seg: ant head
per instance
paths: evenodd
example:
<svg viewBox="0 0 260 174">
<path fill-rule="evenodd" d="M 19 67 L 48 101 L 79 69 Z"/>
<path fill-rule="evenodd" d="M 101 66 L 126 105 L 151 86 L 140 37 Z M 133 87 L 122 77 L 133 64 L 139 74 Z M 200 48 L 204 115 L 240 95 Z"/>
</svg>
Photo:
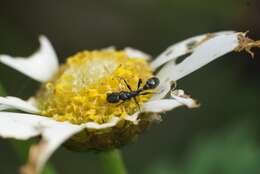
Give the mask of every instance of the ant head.
<svg viewBox="0 0 260 174">
<path fill-rule="evenodd" d="M 110 103 L 118 103 L 120 100 L 120 94 L 118 93 L 111 93 L 107 94 L 107 101 Z"/>
<path fill-rule="evenodd" d="M 143 88 L 146 90 L 147 89 L 152 89 L 156 88 L 159 84 L 160 82 L 158 78 L 156 77 L 151 77 L 153 78 L 149 78 Z"/>
</svg>

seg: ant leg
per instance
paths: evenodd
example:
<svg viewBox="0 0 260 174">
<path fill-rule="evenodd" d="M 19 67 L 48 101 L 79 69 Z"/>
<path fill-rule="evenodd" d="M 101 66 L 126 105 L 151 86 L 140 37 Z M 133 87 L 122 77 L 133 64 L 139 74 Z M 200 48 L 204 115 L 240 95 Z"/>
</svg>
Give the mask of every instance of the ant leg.
<svg viewBox="0 0 260 174">
<path fill-rule="evenodd" d="M 130 86 L 125 79 L 122 78 L 128 89 L 132 92 L 132 90 Z"/>
<path fill-rule="evenodd" d="M 137 91 L 139 89 L 142 83 L 142 79 L 139 79 L 137 86 Z"/>
<path fill-rule="evenodd" d="M 125 102 L 126 101 L 123 101 L 119 103 L 115 106 L 119 106 Z"/>
<path fill-rule="evenodd" d="M 135 102 L 138 107 L 139 111 L 141 111 L 140 105 L 139 104 L 136 98 L 137 97 L 133 97 L 133 98 Z"/>
<path fill-rule="evenodd" d="M 130 91 L 130 92 L 134 92 L 133 91 L 130 86 L 125 79 L 122 78 L 125 83 L 127 87 Z M 139 111 L 141 111 L 140 106 L 136 98 L 137 97 L 133 97 L 133 98 L 135 102 L 138 107 Z M 141 79 L 140 79 L 138 83 L 138 84 L 141 83 L 142 82 Z M 141 81 L 141 82 L 140 82 L 140 81 Z"/>
<path fill-rule="evenodd" d="M 141 111 L 140 105 L 139 104 L 135 97 L 133 98 L 135 102 L 138 107 L 139 111 Z M 115 106 L 119 106 L 125 102 L 126 101 L 123 101 L 119 103 Z"/>
<path fill-rule="evenodd" d="M 159 94 L 155 92 L 142 92 L 144 93 L 140 93 L 139 95 L 143 95 L 154 94 Z"/>
</svg>

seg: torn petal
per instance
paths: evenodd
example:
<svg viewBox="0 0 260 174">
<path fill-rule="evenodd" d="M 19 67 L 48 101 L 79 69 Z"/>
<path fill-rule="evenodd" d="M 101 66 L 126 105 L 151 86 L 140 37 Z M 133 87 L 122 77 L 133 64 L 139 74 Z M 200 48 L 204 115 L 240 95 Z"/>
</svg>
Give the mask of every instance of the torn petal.
<svg viewBox="0 0 260 174">
<path fill-rule="evenodd" d="M 193 37 L 177 43 L 173 45 L 168 48 L 162 53 L 157 57 L 155 58 L 153 62 L 151 62 L 151 67 L 155 70 L 162 65 L 172 60 L 176 60 L 180 57 L 191 52 L 192 50 L 190 46 L 188 45 L 193 45 L 200 42 L 204 39 L 206 38 L 207 34 L 203 34 L 203 35 Z"/>
<path fill-rule="evenodd" d="M 24 168 L 23 173 L 30 174 L 27 172 L 35 173 L 39 173 L 49 157 L 62 143 L 78 132 L 85 128 L 83 127 L 85 126 L 75 125 L 65 122 L 58 122 L 47 117 L 37 115 L 18 113 L 4 112 L 0 112 L 0 137 L 7 138 L 13 138 L 21 140 L 26 140 L 33 137 L 41 135 L 43 136 L 40 144 L 36 145 L 31 149 L 38 149 L 36 154 L 35 150 L 31 150 L 29 160 L 30 158 L 28 165 Z"/>
<path fill-rule="evenodd" d="M 171 92 L 171 99 L 167 99 L 153 100 L 148 102 L 144 104 L 142 108 L 142 112 L 150 112 L 157 113 L 169 111 L 180 106 L 186 106 L 189 108 L 194 108 L 199 106 L 199 104 L 193 99 L 189 96 L 185 94 L 183 90 L 175 90 Z"/>
<path fill-rule="evenodd" d="M 28 163 L 24 166 L 22 167 L 21 172 L 23 174 L 32 174 L 30 173 L 36 174 L 41 173 L 42 170 L 47 161 L 56 149 L 59 147 L 67 140 L 75 134 L 79 132 L 84 128 L 83 126 L 75 125 L 65 122 L 61 123 L 62 122 L 57 122 L 59 123 L 54 126 L 50 127 L 46 127 L 42 132 L 42 139 L 39 144 L 32 146 L 29 153 L 29 159 Z"/>
<path fill-rule="evenodd" d="M 42 139 L 40 143 L 31 147 L 29 155 L 29 160 L 27 164 L 22 169 L 22 173 L 26 174 L 35 173 L 40 173 L 47 161 L 56 149 L 61 146 L 64 142 L 71 138 L 74 135 L 78 133 L 84 129 L 104 129 L 112 127 L 116 125 L 120 119 L 118 117 L 114 117 L 108 122 L 103 124 L 99 124 L 94 122 L 89 122 L 84 124 L 78 125 L 71 124 L 67 122 L 56 122 L 55 120 L 56 125 L 50 126 L 46 125 L 41 134 L 42 135 Z"/>
<path fill-rule="evenodd" d="M 254 40 L 247 37 L 246 35 L 248 32 L 244 33 L 242 33 L 238 36 L 239 44 L 237 48 L 234 50 L 240 52 L 245 50 L 247 52 L 251 55 L 252 58 L 254 58 L 254 53 L 250 50 L 255 47 L 258 48 L 260 48 L 260 40 L 254 41 Z"/>
<path fill-rule="evenodd" d="M 176 65 L 176 61 L 172 61 L 166 64 L 161 70 L 158 74 L 159 78 L 163 80 L 163 79 L 170 78 L 170 80 L 175 81 L 187 75 L 205 65 L 217 58 L 221 57 L 223 55 L 232 51 L 239 45 L 238 36 L 241 33 L 234 33 L 230 34 L 223 33 L 222 35 L 218 35 L 211 37 L 203 42 L 196 46 L 193 52 L 193 53 L 180 63 Z M 171 67 L 174 66 L 174 68 Z"/>
<path fill-rule="evenodd" d="M 180 57 L 193 51 L 195 47 L 203 41 L 210 37 L 210 36 L 214 34 L 216 36 L 217 35 L 234 33 L 234 31 L 224 31 L 220 32 L 214 33 L 213 34 L 207 33 L 209 34 L 204 34 L 192 37 L 185 40 L 177 43 L 173 45 L 168 48 L 156 58 L 154 60 L 151 64 L 152 68 L 155 70 L 162 65 L 172 60 L 175 61 Z"/>
<path fill-rule="evenodd" d="M 189 96 L 185 94 L 183 90 L 174 90 L 172 91 L 171 92 L 171 97 L 180 103 L 188 107 L 189 108 L 195 108 L 200 106 L 197 101 L 193 99 Z"/>
<path fill-rule="evenodd" d="M 39 38 L 40 44 L 40 46 L 39 50 L 29 57 L 28 58 L 20 57 L 14 57 L 7 55 L 0 55 L 0 62 L 8 66 L 9 66 L 35 80 L 40 82 L 44 82 L 50 80 L 56 72 L 58 69 L 58 59 L 54 50 L 51 44 L 48 39 L 44 36 L 40 36 Z"/>
<path fill-rule="evenodd" d="M 157 75 L 161 82 L 159 88 L 160 89 L 167 89 L 160 93 L 161 94 L 155 97 L 160 98 L 165 96 L 169 92 L 170 88 L 169 86 L 172 81 L 176 81 L 185 76 L 193 72 L 212 61 L 234 50 L 239 44 L 238 36 L 242 34 L 240 33 L 225 32 L 216 35 L 212 34 L 206 39 L 205 39 L 200 43 L 194 47 L 192 54 L 187 57 L 180 63 L 176 65 L 176 60 L 173 60 L 164 65 Z"/>
<path fill-rule="evenodd" d="M 19 98 L 15 97 L 7 96 L 9 97 L 0 97 L 0 112 L 1 110 L 12 109 L 18 109 L 18 110 L 30 113 L 39 113 L 39 110 L 34 106 L 30 103 Z"/>
</svg>

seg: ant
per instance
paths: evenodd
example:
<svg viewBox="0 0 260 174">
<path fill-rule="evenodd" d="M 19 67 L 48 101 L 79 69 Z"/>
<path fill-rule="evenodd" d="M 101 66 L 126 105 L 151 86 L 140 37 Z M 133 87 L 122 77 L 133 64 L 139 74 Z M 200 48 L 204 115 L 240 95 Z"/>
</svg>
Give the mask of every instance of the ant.
<svg viewBox="0 0 260 174">
<path fill-rule="evenodd" d="M 135 102 L 138 106 L 138 107 L 140 111 L 140 107 L 136 99 L 137 96 L 141 95 L 145 95 L 152 94 L 151 92 L 143 92 L 146 90 L 154 89 L 158 86 L 160 82 L 158 78 L 156 77 L 152 77 L 148 79 L 143 87 L 141 89 L 140 87 L 142 83 L 142 81 L 140 78 L 137 85 L 137 90 L 133 91 L 130 86 L 126 81 L 127 80 L 123 79 L 126 85 L 129 90 L 130 91 L 124 91 L 108 93 L 107 96 L 107 101 L 110 103 L 117 103 L 121 101 L 125 102 L 123 101 L 129 100 L 133 98 Z"/>
</svg>

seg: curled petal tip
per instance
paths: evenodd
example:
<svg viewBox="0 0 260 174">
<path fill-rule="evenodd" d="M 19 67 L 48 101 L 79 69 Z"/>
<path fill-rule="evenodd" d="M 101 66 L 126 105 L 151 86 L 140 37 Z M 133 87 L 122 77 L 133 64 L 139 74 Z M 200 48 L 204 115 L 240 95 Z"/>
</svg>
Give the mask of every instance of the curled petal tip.
<svg viewBox="0 0 260 174">
<path fill-rule="evenodd" d="M 238 35 L 238 39 L 239 43 L 237 47 L 236 46 L 235 51 L 239 52 L 244 51 L 244 50 L 250 54 L 253 59 L 255 55 L 254 54 L 251 50 L 251 49 L 255 47 L 260 48 L 260 40 L 258 40 L 256 41 L 246 36 L 248 32 L 249 31 L 243 33 L 239 33 Z"/>
<path fill-rule="evenodd" d="M 188 95 L 183 92 L 185 91 L 178 89 L 180 90 L 172 90 L 170 95 L 172 95 L 170 96 L 179 102 L 185 105 L 189 108 L 197 108 L 201 105 L 198 103 L 199 102 L 193 99 Z"/>
</svg>

